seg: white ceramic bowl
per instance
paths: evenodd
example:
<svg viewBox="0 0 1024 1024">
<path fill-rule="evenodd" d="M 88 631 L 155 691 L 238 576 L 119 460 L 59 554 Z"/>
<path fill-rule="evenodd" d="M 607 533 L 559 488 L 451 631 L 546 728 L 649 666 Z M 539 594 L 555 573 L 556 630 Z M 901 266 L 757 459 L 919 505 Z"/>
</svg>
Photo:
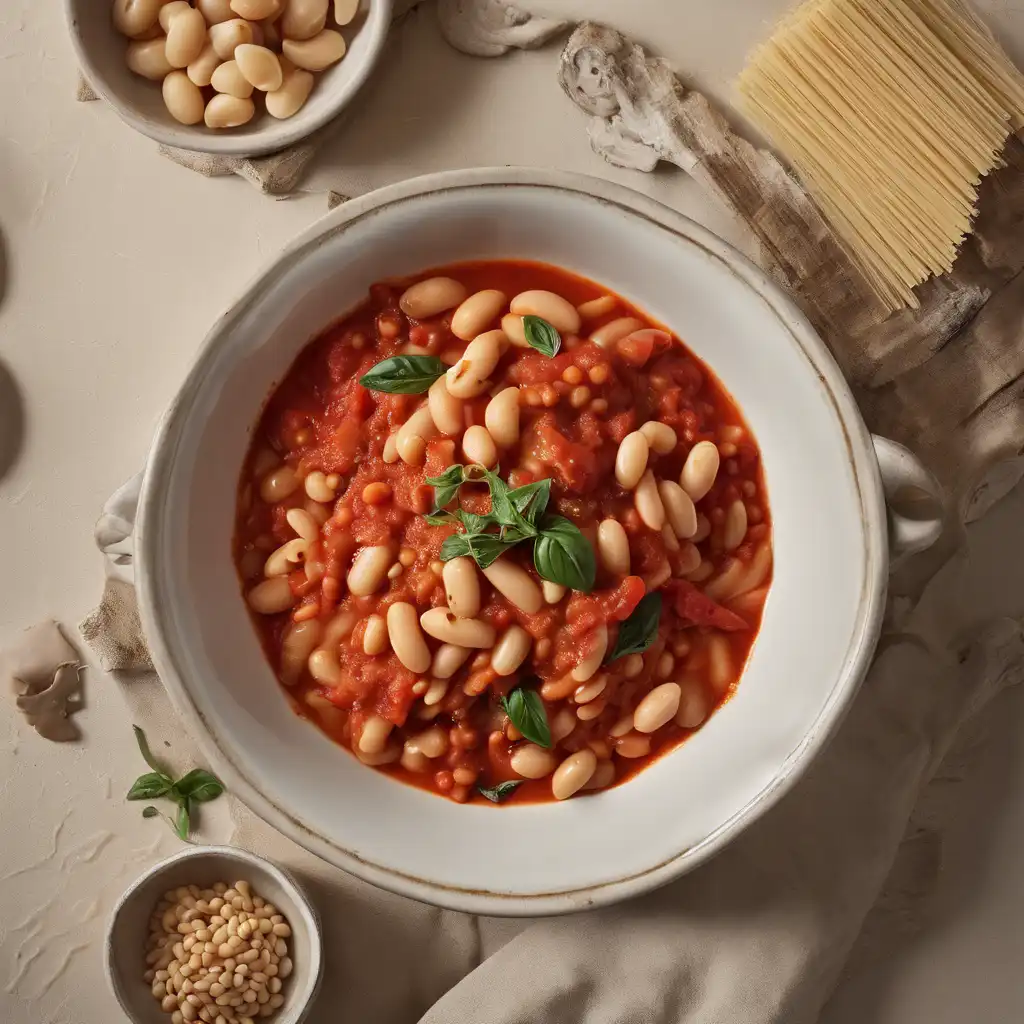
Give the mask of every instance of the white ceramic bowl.
<svg viewBox="0 0 1024 1024">
<path fill-rule="evenodd" d="M 111 18 L 112 0 L 64 0 L 65 12 L 73 45 L 82 70 L 95 91 L 109 103 L 127 124 L 160 143 L 179 148 L 230 156 L 255 156 L 275 152 L 296 143 L 339 115 L 366 81 L 384 46 L 392 14 L 393 0 L 361 0 L 360 10 L 352 24 L 341 30 L 349 47 L 343 60 L 317 75 L 314 87 L 305 105 L 292 117 L 280 121 L 260 110 L 261 102 L 257 103 L 257 115 L 248 124 L 229 130 L 212 130 L 201 124 L 188 127 L 174 120 L 164 106 L 160 84 L 132 74 L 125 63 L 128 40 L 115 29 Z"/>
<path fill-rule="evenodd" d="M 170 1020 L 143 979 L 150 916 L 166 890 L 194 884 L 205 888 L 223 880 L 229 885 L 240 879 L 250 882 L 255 892 L 276 904 L 293 930 L 288 947 L 294 970 L 282 989 L 285 1001 L 273 1018 L 274 1024 L 298 1024 L 305 1019 L 319 989 L 322 971 L 322 940 L 319 918 L 298 884 L 290 875 L 266 860 L 244 851 L 228 847 L 187 847 L 150 868 L 122 896 L 109 918 L 105 947 L 105 966 L 109 983 L 126 1017 L 134 1024 L 167 1024 Z"/>
<path fill-rule="evenodd" d="M 290 246 L 214 327 L 159 432 L 144 485 L 138 539 L 141 611 L 156 666 L 181 714 L 230 788 L 270 822 L 322 857 L 376 884 L 429 902 L 485 914 L 546 914 L 609 903 L 654 887 L 700 864 L 782 797 L 835 729 L 866 671 L 878 634 L 888 569 L 886 508 L 875 449 L 837 366 L 806 321 L 768 278 L 726 244 L 691 221 L 627 189 L 560 172 L 503 168 L 453 172 L 405 182 L 341 206 Z M 736 695 L 690 740 L 619 788 L 568 803 L 501 808 L 449 802 L 364 767 L 290 710 L 257 642 L 230 558 L 237 473 L 263 401 L 307 341 L 364 297 L 369 283 L 461 259 L 531 257 L 569 268 L 610 287 L 671 328 L 715 371 L 741 407 L 761 446 L 774 527 L 775 575 L 759 637 Z M 889 488 L 931 482 L 904 450 L 879 442 Z M 936 524 L 889 518 L 900 547 L 926 545 L 936 534 Z"/>
</svg>

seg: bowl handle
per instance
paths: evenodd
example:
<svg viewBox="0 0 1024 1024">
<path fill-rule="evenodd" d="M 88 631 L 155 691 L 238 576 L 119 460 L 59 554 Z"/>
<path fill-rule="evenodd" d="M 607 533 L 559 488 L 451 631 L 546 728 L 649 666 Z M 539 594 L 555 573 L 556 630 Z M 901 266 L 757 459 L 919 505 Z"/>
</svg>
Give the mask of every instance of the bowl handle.
<svg viewBox="0 0 1024 1024">
<path fill-rule="evenodd" d="M 943 499 L 942 490 L 936 479 L 907 448 L 889 439 L 872 434 L 872 441 L 881 477 L 887 508 L 891 561 L 922 551 L 933 545 L 943 532 Z"/>
</svg>

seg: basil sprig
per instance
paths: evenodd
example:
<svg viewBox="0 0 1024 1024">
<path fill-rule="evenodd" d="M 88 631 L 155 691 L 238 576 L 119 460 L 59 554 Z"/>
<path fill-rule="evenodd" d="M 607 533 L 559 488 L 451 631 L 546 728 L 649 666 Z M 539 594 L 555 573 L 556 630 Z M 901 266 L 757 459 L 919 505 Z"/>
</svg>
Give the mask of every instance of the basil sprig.
<svg viewBox="0 0 1024 1024">
<path fill-rule="evenodd" d="M 504 781 L 491 788 L 477 786 L 477 791 L 488 800 L 496 804 L 501 803 L 506 799 L 521 785 L 523 780 Z"/>
<path fill-rule="evenodd" d="M 483 570 L 512 547 L 524 542 L 534 542 L 534 565 L 541 578 L 587 593 L 593 589 L 596 573 L 596 560 L 592 547 L 575 524 L 561 516 L 547 514 L 551 490 L 551 479 L 545 479 L 513 489 L 494 471 L 476 465 L 468 467 L 457 465 L 426 481 L 434 488 L 434 510 L 424 517 L 433 525 L 461 525 L 464 532 L 453 534 L 444 541 L 440 554 L 442 562 L 465 556 L 472 557 Z M 456 499 L 461 485 L 471 480 L 487 483 L 491 498 L 491 512 L 482 516 L 459 509 L 450 512 L 446 507 Z"/>
<path fill-rule="evenodd" d="M 224 786 L 218 778 L 204 769 L 194 769 L 176 781 L 153 756 L 143 730 L 134 725 L 134 733 L 143 758 L 152 770 L 136 779 L 126 796 L 128 800 L 147 800 L 165 797 L 175 800 L 178 806 L 174 821 L 167 817 L 168 822 L 182 840 L 187 840 L 190 828 L 190 821 L 193 805 L 210 801 L 220 796 L 224 791 Z M 159 810 L 151 805 L 143 809 L 142 814 L 145 819 L 160 815 Z"/>
<path fill-rule="evenodd" d="M 388 358 L 378 363 L 359 379 L 359 383 L 367 389 L 393 394 L 418 394 L 426 392 L 436 380 L 446 373 L 448 366 L 437 357 L 418 355 L 400 355 Z"/>
<path fill-rule="evenodd" d="M 531 347 L 549 357 L 554 357 L 560 349 L 562 340 L 560 334 L 554 326 L 543 318 L 532 315 L 525 315 L 522 320 L 526 339 Z"/>
<path fill-rule="evenodd" d="M 501 697 L 501 704 L 512 723 L 526 739 L 542 747 L 551 748 L 553 744 L 543 701 L 536 690 L 517 687 L 506 697 Z"/>
<path fill-rule="evenodd" d="M 657 637 L 662 608 L 662 595 L 656 591 L 643 597 L 628 618 L 621 625 L 615 646 L 606 659 L 607 664 L 627 655 L 642 653 L 648 649 Z"/>
</svg>

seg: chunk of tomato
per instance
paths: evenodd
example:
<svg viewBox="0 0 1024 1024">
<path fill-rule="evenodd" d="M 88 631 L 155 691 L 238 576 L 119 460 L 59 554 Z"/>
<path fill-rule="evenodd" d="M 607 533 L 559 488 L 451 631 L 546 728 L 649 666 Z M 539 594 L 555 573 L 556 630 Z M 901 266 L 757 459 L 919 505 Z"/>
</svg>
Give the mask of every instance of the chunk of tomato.
<svg viewBox="0 0 1024 1024">
<path fill-rule="evenodd" d="M 673 580 L 664 588 L 672 595 L 673 605 L 678 616 L 688 622 L 700 626 L 707 626 L 727 631 L 738 631 L 750 629 L 749 624 L 737 614 L 719 604 L 704 594 L 691 582 L 684 580 Z"/>
</svg>

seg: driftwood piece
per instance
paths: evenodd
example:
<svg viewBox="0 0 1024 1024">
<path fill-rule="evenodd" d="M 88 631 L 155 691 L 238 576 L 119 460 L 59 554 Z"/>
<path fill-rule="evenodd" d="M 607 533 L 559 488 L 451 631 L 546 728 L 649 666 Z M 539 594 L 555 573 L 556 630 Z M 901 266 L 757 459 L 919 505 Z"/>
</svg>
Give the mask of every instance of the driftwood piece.
<svg viewBox="0 0 1024 1024">
<path fill-rule="evenodd" d="M 1024 265 L 1024 146 L 1013 136 L 1005 152 L 1006 166 L 984 181 L 978 221 L 952 272 L 920 287 L 921 306 L 883 319 L 870 288 L 845 254 L 805 190 L 773 154 L 742 139 L 701 93 L 686 89 L 667 62 L 651 56 L 616 29 L 585 21 L 572 33 L 559 59 L 559 79 L 564 92 L 591 118 L 587 131 L 595 150 L 615 165 L 650 171 L 663 160 L 680 166 L 750 229 L 758 262 L 790 292 L 823 336 L 855 390 L 869 427 L 917 450 L 942 482 L 960 520 L 976 519 L 1024 476 L 1024 351 L 1020 310 L 1024 307 L 1024 287 L 1014 280 Z"/>
<path fill-rule="evenodd" d="M 511 49 L 532 49 L 542 45 L 569 28 L 570 22 L 537 17 L 501 0 L 438 0 L 437 11 L 439 24 L 444 38 L 456 49 L 471 55 L 486 57 L 502 56 Z"/>
</svg>

